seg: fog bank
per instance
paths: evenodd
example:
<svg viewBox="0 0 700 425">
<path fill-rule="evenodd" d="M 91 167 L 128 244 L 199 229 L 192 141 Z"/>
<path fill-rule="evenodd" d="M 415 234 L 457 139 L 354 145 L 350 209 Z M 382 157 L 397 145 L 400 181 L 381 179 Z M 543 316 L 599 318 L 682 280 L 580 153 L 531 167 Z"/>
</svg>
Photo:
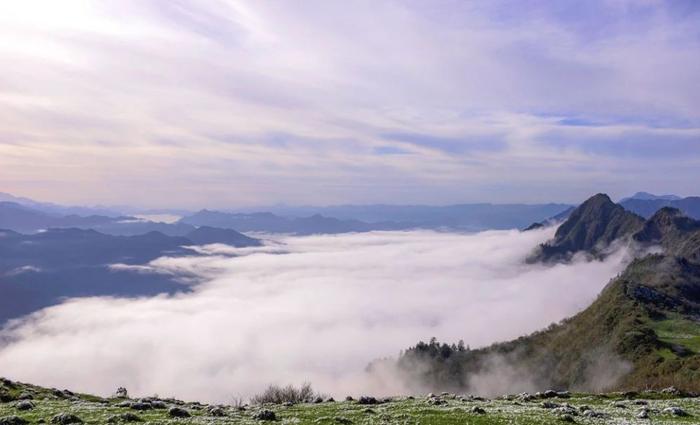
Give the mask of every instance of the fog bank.
<svg viewBox="0 0 700 425">
<path fill-rule="evenodd" d="M 235 396 L 249 397 L 271 383 L 283 384 L 310 381 L 317 390 L 339 396 L 350 394 L 396 394 L 405 391 L 395 380 L 367 376 L 363 369 L 374 358 L 396 355 L 398 351 L 433 336 L 446 341 L 464 340 L 472 348 L 522 335 L 569 316 L 588 305 L 612 276 L 623 269 L 624 253 L 620 251 L 603 262 L 581 262 L 557 266 L 525 265 L 522 260 L 539 243 L 553 236 L 554 228 L 528 232 L 491 231 L 470 235 L 428 232 L 381 232 L 332 236 L 290 237 L 261 248 L 235 249 L 223 246 L 203 247 L 209 257 L 161 258 L 150 265 L 158 271 L 201 275 L 207 279 L 191 293 L 140 299 L 95 298 L 70 300 L 39 312 L 0 332 L 0 375 L 21 381 L 107 395 L 123 385 L 133 394 L 169 396 L 225 403 Z"/>
</svg>

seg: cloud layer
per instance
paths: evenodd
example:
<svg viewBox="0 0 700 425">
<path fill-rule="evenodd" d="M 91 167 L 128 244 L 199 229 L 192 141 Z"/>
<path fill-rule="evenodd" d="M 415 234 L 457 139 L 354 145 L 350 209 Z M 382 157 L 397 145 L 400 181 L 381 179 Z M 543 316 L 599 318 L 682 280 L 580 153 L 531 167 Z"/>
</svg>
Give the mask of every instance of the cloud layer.
<svg viewBox="0 0 700 425">
<path fill-rule="evenodd" d="M 492 231 L 471 235 L 425 232 L 396 232 L 291 238 L 262 248 L 235 249 L 218 246 L 207 247 L 212 255 L 206 257 L 162 258 L 151 264 L 156 269 L 199 274 L 207 279 L 193 293 L 134 300 L 101 298 L 77 299 L 42 311 L 0 333 L 0 375 L 34 383 L 107 394 L 124 385 L 134 394 L 170 396 L 226 402 L 233 396 L 250 396 L 268 384 L 312 382 L 317 389 L 339 396 L 364 393 L 395 394 L 405 391 L 396 380 L 367 376 L 363 370 L 372 359 L 396 355 L 398 351 L 433 336 L 446 341 L 465 340 L 472 348 L 522 335 L 568 316 L 588 305 L 608 280 L 623 268 L 623 251 L 605 261 L 552 266 L 525 265 L 521 262 L 534 246 L 551 236 L 554 229 L 528 232 Z M 227 257 L 234 252 L 242 256 Z"/>
<path fill-rule="evenodd" d="M 593 1 L 580 4 L 541 2 L 367 1 L 347 2 L 171 1 L 119 1 L 97 2 L 6 2 L 0 5 L 0 107 L 0 178 L 4 190 L 54 201 L 140 204 L 149 206 L 226 207 L 284 201 L 297 203 L 396 202 L 446 203 L 464 201 L 578 201 L 595 190 L 619 196 L 640 190 L 693 194 L 698 169 L 700 136 L 700 9 L 696 1 Z"/>
</svg>

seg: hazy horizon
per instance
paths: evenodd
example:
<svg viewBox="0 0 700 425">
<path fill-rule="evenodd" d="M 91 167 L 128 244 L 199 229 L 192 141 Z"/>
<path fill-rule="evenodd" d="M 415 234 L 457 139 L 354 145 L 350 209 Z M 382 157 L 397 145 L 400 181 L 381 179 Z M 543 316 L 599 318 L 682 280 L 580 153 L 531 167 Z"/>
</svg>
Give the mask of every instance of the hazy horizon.
<svg viewBox="0 0 700 425">
<path fill-rule="evenodd" d="M 555 199 L 538 202 L 490 202 L 479 200 L 438 203 L 397 203 L 387 202 L 365 203 L 341 203 L 325 204 L 321 203 L 315 204 L 299 204 L 280 202 L 262 204 L 240 205 L 233 205 L 223 204 L 218 206 L 215 204 L 195 205 L 188 207 L 168 204 L 159 206 L 153 206 L 133 204 L 110 204 L 90 203 L 76 204 L 56 202 L 44 199 L 37 199 L 14 193 L 0 192 L 0 195 L 4 194 L 16 198 L 21 198 L 35 202 L 53 204 L 63 207 L 69 207 L 106 209 L 129 212 L 134 211 L 139 212 L 138 216 L 143 215 L 143 219 L 152 219 L 161 215 L 165 217 L 170 214 L 140 214 L 140 212 L 155 211 L 177 211 L 191 213 L 202 210 L 211 210 L 240 212 L 257 211 L 262 212 L 278 208 L 303 209 L 345 207 L 358 207 L 389 206 L 393 207 L 408 206 L 445 207 L 459 205 L 476 205 L 481 204 L 504 205 L 540 205 L 545 204 L 578 205 L 587 198 L 576 199 L 569 202 Z M 628 193 L 624 193 L 618 196 L 612 195 L 603 191 L 591 191 L 588 196 L 603 192 L 616 202 L 632 196 L 640 192 L 651 193 L 643 190 Z M 696 191 L 685 194 L 677 192 L 660 192 L 651 194 L 656 196 L 673 195 L 681 198 L 698 196 Z"/>
</svg>

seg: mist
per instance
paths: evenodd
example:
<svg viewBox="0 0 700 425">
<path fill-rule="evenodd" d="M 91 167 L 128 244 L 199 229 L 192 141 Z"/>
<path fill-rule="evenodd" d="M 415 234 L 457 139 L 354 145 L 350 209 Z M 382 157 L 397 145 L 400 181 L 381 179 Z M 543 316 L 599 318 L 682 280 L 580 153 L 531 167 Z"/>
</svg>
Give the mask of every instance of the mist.
<svg viewBox="0 0 700 425">
<path fill-rule="evenodd" d="M 271 384 L 311 382 L 318 391 L 340 397 L 350 394 L 396 395 L 410 391 L 390 375 L 368 375 L 364 369 L 371 360 L 397 355 L 400 350 L 432 337 L 452 343 L 462 339 L 473 348 L 523 335 L 570 316 L 588 305 L 612 277 L 622 270 L 627 260 L 624 248 L 600 262 L 579 261 L 551 266 L 525 264 L 523 260 L 537 245 L 553 236 L 554 228 L 532 231 L 490 231 L 474 234 L 427 232 L 378 232 L 333 236 L 283 237 L 261 247 L 239 249 L 218 245 L 197 248 L 204 256 L 158 259 L 137 272 L 171 273 L 190 277 L 182 283 L 194 285 L 192 292 L 137 299 L 99 298 L 73 299 L 13 322 L 0 332 L 0 374 L 14 380 L 106 395 L 123 385 L 131 394 L 169 396 L 213 402 L 228 402 L 234 397 L 249 397 Z"/>
</svg>

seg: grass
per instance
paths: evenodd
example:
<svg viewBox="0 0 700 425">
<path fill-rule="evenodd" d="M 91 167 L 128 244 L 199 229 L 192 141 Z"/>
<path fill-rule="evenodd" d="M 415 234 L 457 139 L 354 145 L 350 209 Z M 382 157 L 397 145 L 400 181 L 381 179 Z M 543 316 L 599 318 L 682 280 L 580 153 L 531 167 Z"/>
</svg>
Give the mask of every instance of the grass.
<svg viewBox="0 0 700 425">
<path fill-rule="evenodd" d="M 682 317 L 678 315 L 669 315 L 668 319 L 657 321 L 652 323 L 652 328 L 655 332 L 661 341 L 674 346 L 680 346 L 696 354 L 700 352 L 700 322 L 693 321 Z"/>
<path fill-rule="evenodd" d="M 18 416 L 32 423 L 49 423 L 54 415 L 61 413 L 70 413 L 78 416 L 87 424 L 107 424 L 110 417 L 129 412 L 137 414 L 141 424 L 236 424 L 361 425 L 395 424 L 408 425 L 507 425 L 563 424 L 562 413 L 542 407 L 542 400 L 523 401 L 513 397 L 492 400 L 474 401 L 449 395 L 439 397 L 441 404 L 433 405 L 428 398 L 394 398 L 376 405 L 362 405 L 354 401 L 311 403 L 289 405 L 269 404 L 259 407 L 248 407 L 243 410 L 230 406 L 222 406 L 224 417 L 213 417 L 208 412 L 209 406 L 197 403 L 185 403 L 178 406 L 192 413 L 190 418 L 170 418 L 166 409 L 139 411 L 117 406 L 125 399 L 104 399 L 92 396 L 76 395 L 68 398 L 50 390 L 14 383 L 13 393 L 32 393 L 36 407 L 27 411 L 19 411 L 16 407 L 17 401 L 0 402 L 0 424 L 6 416 Z M 618 394 L 575 394 L 566 399 L 552 398 L 547 401 L 570 406 L 575 423 L 587 424 L 621 423 L 634 424 L 650 423 L 648 419 L 636 419 L 640 406 Z M 700 423 L 700 404 L 696 398 L 674 398 L 655 392 L 639 394 L 639 399 L 645 399 L 653 424 Z M 272 410 L 276 416 L 276 421 L 262 421 L 255 418 L 255 414 L 262 409 Z M 664 407 L 677 406 L 688 412 L 689 416 L 677 417 L 662 412 Z M 589 418 L 581 414 L 584 405 L 604 414 L 604 418 Z M 471 413 L 475 406 L 483 408 L 486 413 Z M 622 403 L 625 407 L 617 407 L 614 403 Z M 169 399 L 168 404 L 176 402 Z"/>
</svg>

